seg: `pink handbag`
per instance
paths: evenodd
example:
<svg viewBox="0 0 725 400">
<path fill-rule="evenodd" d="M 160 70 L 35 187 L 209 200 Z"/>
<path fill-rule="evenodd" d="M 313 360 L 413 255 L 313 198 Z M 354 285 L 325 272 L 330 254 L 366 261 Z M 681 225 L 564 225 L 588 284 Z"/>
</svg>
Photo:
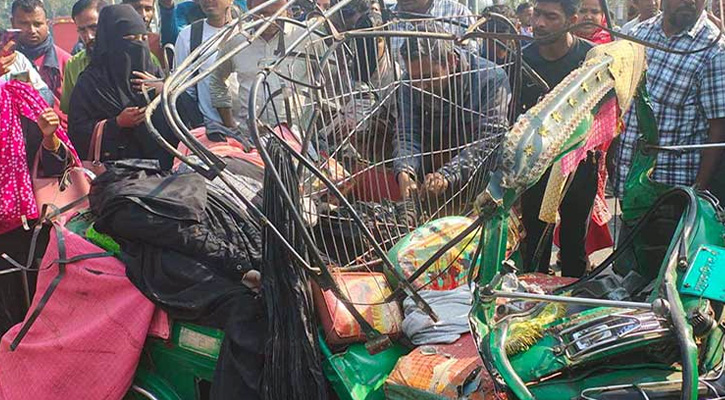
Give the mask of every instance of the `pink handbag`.
<svg viewBox="0 0 725 400">
<path fill-rule="evenodd" d="M 82 166 L 74 165 L 68 166 L 61 177 L 40 178 L 38 173 L 42 151 L 42 144 L 36 154 L 31 174 L 36 201 L 39 209 L 45 204 L 52 205 L 59 210 L 69 205 L 67 209 L 60 214 L 71 215 L 78 211 L 88 208 L 89 204 L 86 197 L 90 190 L 90 183 L 96 176 L 106 171 L 100 160 L 102 137 L 104 131 L 106 120 L 102 120 L 96 124 L 92 136 L 88 154 L 92 160 L 82 161 Z"/>
<path fill-rule="evenodd" d="M 33 163 L 31 174 L 32 183 L 37 205 L 40 210 L 44 204 L 53 205 L 55 208 L 60 209 L 73 203 L 77 203 L 61 214 L 71 215 L 78 211 L 88 208 L 89 205 L 86 197 L 90 190 L 90 182 L 92 178 L 85 169 L 77 165 L 71 165 L 67 167 L 61 177 L 39 177 L 40 160 L 43 149 L 42 144 L 36 153 Z M 52 213 L 55 210 L 48 210 Z"/>
</svg>

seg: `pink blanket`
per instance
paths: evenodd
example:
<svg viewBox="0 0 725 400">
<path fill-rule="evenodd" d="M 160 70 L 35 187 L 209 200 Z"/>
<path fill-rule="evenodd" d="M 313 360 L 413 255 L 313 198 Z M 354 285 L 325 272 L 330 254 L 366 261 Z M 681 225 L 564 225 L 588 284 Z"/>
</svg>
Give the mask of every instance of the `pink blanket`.
<svg viewBox="0 0 725 400">
<path fill-rule="evenodd" d="M 103 257 L 67 264 L 67 272 L 35 322 L 15 351 L 9 351 L 9 346 L 22 326 L 14 326 L 0 341 L 0 400 L 33 399 L 121 399 L 131 384 L 154 312 L 154 305 L 139 292 L 126 277 L 124 265 L 114 257 Z M 58 273 L 58 250 L 55 229 L 52 229 L 48 249 L 41 264 L 43 269 L 39 274 L 36 292 L 31 310 L 33 310 L 51 282 Z M 101 249 L 61 227 L 67 247 L 67 258 L 92 253 L 103 253 Z"/>
</svg>

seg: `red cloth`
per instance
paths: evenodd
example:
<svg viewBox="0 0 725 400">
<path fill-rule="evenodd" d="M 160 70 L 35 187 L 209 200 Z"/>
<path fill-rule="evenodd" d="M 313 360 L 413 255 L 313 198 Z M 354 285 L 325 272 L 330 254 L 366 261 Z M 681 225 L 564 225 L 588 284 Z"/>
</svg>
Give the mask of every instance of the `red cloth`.
<svg viewBox="0 0 725 400">
<path fill-rule="evenodd" d="M 588 151 L 597 150 L 601 152 L 598 174 L 597 191 L 592 211 L 591 221 L 589 225 L 585 246 L 587 255 L 601 249 L 614 245 L 607 223 L 612 217 L 607 205 L 605 195 L 605 189 L 608 177 L 605 159 L 609 145 L 620 129 L 619 123 L 619 112 L 617 98 L 611 98 L 602 105 L 594 119 L 587 141 L 584 146 L 571 152 L 562 158 L 562 173 L 567 174 L 573 172 L 580 161 L 586 158 Z M 557 225 L 554 234 L 554 243 L 559 247 L 559 226 Z"/>
<path fill-rule="evenodd" d="M 37 319 L 15 351 L 9 352 L 9 346 L 22 326 L 18 324 L 3 336 L 0 347 L 0 400 L 37 399 L 121 399 L 131 384 L 155 309 L 154 305 L 139 292 L 126 277 L 124 264 L 112 257 L 90 259 L 67 265 L 67 271 Z M 58 272 L 58 251 L 55 228 L 51 231 L 48 249 L 42 261 L 42 268 L 38 275 L 37 288 L 31 309 L 35 307 Z M 100 253 L 104 251 L 62 227 L 68 258 L 91 253 Z"/>
<path fill-rule="evenodd" d="M 578 278 L 555 276 L 536 272 L 534 273 L 527 273 L 519 275 L 518 279 L 528 284 L 534 284 L 540 287 L 545 293 L 550 294 L 561 287 L 569 285 L 577 281 Z"/>
<path fill-rule="evenodd" d="M 395 174 L 392 170 L 382 167 L 375 167 L 373 168 L 367 168 L 354 174 L 351 179 L 350 191 L 354 196 L 356 201 L 373 202 L 380 202 L 384 199 L 399 202 L 402 198 Z"/>
<path fill-rule="evenodd" d="M 201 127 L 192 130 L 191 133 L 203 146 L 216 155 L 222 157 L 229 157 L 244 160 L 263 169 L 264 167 L 264 162 L 261 156 L 255 148 L 248 149 L 250 151 L 245 151 L 244 146 L 236 140 L 230 138 L 226 138 L 222 141 L 211 141 L 206 134 L 206 128 Z M 281 125 L 273 130 L 279 137 L 283 139 L 297 151 L 301 151 L 301 146 L 292 132 L 285 125 Z M 179 143 L 177 150 L 185 156 L 191 155 L 191 152 L 183 142 Z M 174 159 L 174 170 L 182 163 L 179 159 Z"/>
<path fill-rule="evenodd" d="M 579 34 L 579 36 L 596 44 L 603 44 L 607 43 L 612 42 L 612 38 L 610 33 L 600 28 L 596 28 L 598 29 L 588 36 Z"/>
<path fill-rule="evenodd" d="M 613 246 L 614 242 L 611 233 L 607 224 L 601 225 L 590 222 L 585 243 L 585 251 L 587 255 L 589 255 L 599 250 Z M 560 225 L 557 225 L 554 232 L 554 243 L 559 246 Z"/>
<path fill-rule="evenodd" d="M 608 43 L 613 41 L 611 34 L 607 31 L 601 28 L 598 28 L 589 35 L 581 34 L 577 35 L 595 44 L 603 44 Z M 603 16 L 599 24 L 603 26 L 607 26 L 606 17 Z"/>
<path fill-rule="evenodd" d="M 34 194 L 30 173 L 28 167 L 24 133 L 21 127 L 20 115 L 37 122 L 38 117 L 48 106 L 36 90 L 27 84 L 16 80 L 12 80 L 0 86 L 0 204 L 0 234 L 10 231 L 20 226 L 24 215 L 28 220 L 38 218 L 38 209 Z M 55 134 L 68 148 L 77 165 L 82 165 L 63 127 L 59 127 Z"/>
<path fill-rule="evenodd" d="M 160 308 L 156 308 L 150 325 L 148 335 L 166 340 L 170 338 L 171 324 L 167 313 Z"/>
<path fill-rule="evenodd" d="M 593 221 L 599 225 L 605 224 L 611 219 L 611 215 L 608 210 L 605 199 L 605 189 L 607 180 L 606 157 L 606 152 L 612 140 L 616 135 L 619 129 L 618 122 L 618 118 L 619 112 L 617 98 L 611 98 L 602 105 L 594 119 L 585 145 L 573 151 L 562 158 L 562 173 L 566 175 L 574 171 L 580 162 L 586 158 L 589 151 L 597 150 L 602 153 L 600 158 L 597 196 L 595 200 L 594 208 L 592 214 Z"/>
</svg>

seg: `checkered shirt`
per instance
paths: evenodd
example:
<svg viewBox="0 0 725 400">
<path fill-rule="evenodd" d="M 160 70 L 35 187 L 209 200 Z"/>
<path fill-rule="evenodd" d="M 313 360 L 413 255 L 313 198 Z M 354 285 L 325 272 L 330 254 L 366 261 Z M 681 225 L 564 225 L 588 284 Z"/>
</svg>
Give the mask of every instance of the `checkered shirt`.
<svg viewBox="0 0 725 400">
<path fill-rule="evenodd" d="M 716 44 L 705 51 L 686 55 L 675 54 L 650 48 L 646 49 L 647 67 L 647 77 L 646 86 L 657 123 L 660 145 L 692 145 L 705 143 L 708 137 L 709 120 L 725 118 L 725 41 L 722 37 Z M 632 30 L 633 36 L 664 47 L 681 51 L 690 51 L 707 47 L 718 37 L 718 28 L 708 20 L 707 15 L 703 12 L 693 27 L 688 31 L 667 38 L 662 29 L 663 14 L 643 22 Z M 689 186 L 694 184 L 700 163 L 700 152 L 687 152 L 680 155 L 668 152 L 659 152 L 657 159 L 657 165 L 652 178 L 664 184 Z M 634 105 L 625 116 L 625 128 L 618 158 L 615 189 L 620 196 L 623 192 L 624 183 L 631 164 L 638 137 L 638 123 Z"/>
</svg>

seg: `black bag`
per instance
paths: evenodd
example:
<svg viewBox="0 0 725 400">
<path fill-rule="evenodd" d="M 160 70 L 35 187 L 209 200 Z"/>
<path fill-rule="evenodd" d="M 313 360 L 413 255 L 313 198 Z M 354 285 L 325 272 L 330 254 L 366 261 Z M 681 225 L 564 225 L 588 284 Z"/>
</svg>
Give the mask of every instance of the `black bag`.
<svg viewBox="0 0 725 400">
<path fill-rule="evenodd" d="M 355 222 L 349 209 L 344 206 L 326 213 L 321 213 L 318 223 L 314 230 L 319 249 L 326 252 L 330 261 L 339 265 L 346 265 L 362 256 L 361 261 L 371 261 L 378 258 L 372 250 L 373 246 L 364 234 L 361 226 Z M 353 203 L 354 212 L 359 216 L 378 244 L 386 251 L 417 226 L 417 212 L 413 202 L 392 202 L 384 199 L 381 203 L 367 202 L 359 202 Z"/>
</svg>

